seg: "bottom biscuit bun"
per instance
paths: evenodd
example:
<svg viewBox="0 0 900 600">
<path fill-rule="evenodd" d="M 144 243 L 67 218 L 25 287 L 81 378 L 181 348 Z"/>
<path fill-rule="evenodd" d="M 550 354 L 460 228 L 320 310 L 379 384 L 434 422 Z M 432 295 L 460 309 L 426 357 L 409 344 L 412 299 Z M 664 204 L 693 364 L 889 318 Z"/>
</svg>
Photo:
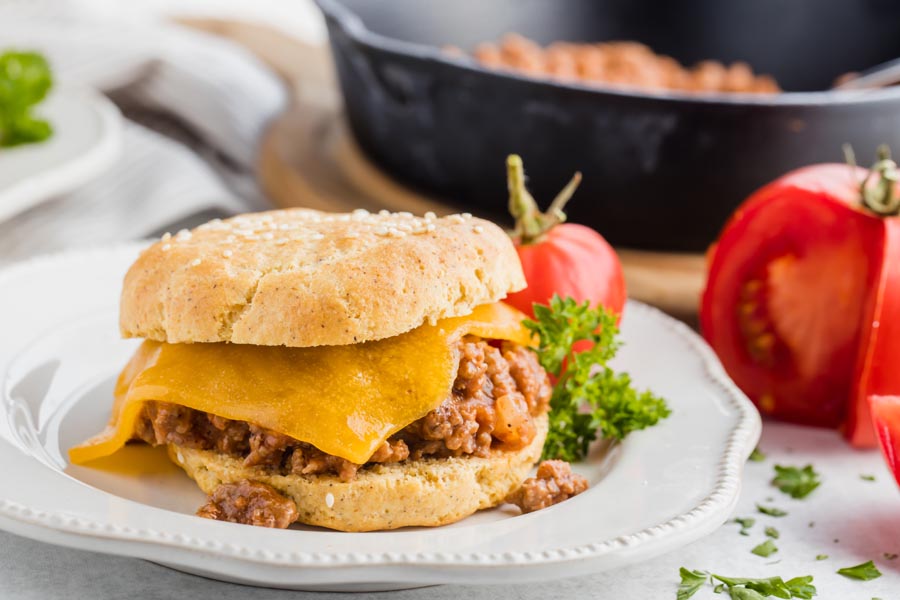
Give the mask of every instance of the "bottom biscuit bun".
<svg viewBox="0 0 900 600">
<path fill-rule="evenodd" d="M 191 449 L 169 444 L 168 451 L 170 458 L 187 472 L 205 493 L 210 494 L 221 484 L 249 480 L 268 484 L 296 503 L 300 515 L 297 522 L 351 532 L 386 530 L 409 526 L 438 526 L 455 522 L 480 510 L 498 505 L 521 484 L 540 457 L 548 426 L 546 414 L 536 418 L 537 434 L 529 445 L 517 451 L 495 450 L 487 457 L 428 458 L 389 464 L 377 464 L 359 471 L 354 481 L 343 481 L 333 475 L 279 475 L 258 467 L 245 467 L 241 459 L 213 451 Z"/>
</svg>

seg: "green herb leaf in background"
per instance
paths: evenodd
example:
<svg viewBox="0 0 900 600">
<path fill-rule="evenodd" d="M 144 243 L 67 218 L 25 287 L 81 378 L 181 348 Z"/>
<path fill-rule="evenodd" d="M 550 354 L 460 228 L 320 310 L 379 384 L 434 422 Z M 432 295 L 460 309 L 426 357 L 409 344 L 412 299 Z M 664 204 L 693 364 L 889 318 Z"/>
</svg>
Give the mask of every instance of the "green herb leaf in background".
<svg viewBox="0 0 900 600">
<path fill-rule="evenodd" d="M 52 128 L 49 123 L 34 116 L 32 109 L 44 99 L 53 85 L 53 80 L 49 65 L 42 55 L 32 52 L 8 51 L 0 55 L 0 148 L 41 141 L 52 135 Z"/>
<path fill-rule="evenodd" d="M 766 515 L 774 517 L 782 517 L 787 515 L 788 513 L 782 510 L 775 507 L 770 507 L 758 504 L 756 506 L 759 512 Z"/>
<path fill-rule="evenodd" d="M 776 528 L 769 526 L 771 527 L 766 527 L 764 531 L 765 535 L 771 538 L 776 539 L 780 539 L 780 532 Z"/>
<path fill-rule="evenodd" d="M 866 474 L 861 474 L 860 477 L 861 480 L 872 482 L 876 481 L 876 479 L 874 475 Z"/>
<path fill-rule="evenodd" d="M 766 455 L 756 446 L 750 455 L 748 460 L 755 462 L 762 462 L 766 459 Z"/>
<path fill-rule="evenodd" d="M 796 499 L 801 499 L 807 496 L 820 485 L 819 475 L 813 468 L 811 464 L 801 468 L 790 466 L 775 465 L 776 477 L 772 480 L 772 484 L 785 493 Z"/>
<path fill-rule="evenodd" d="M 881 573 L 874 564 L 873 561 L 870 560 L 864 563 L 851 567 L 842 568 L 837 571 L 837 573 L 849 578 L 866 581 L 878 578 L 882 575 Z"/>
<path fill-rule="evenodd" d="M 815 557 L 815 559 L 818 561 L 826 560 L 830 557 L 826 554 L 820 554 Z"/>
<path fill-rule="evenodd" d="M 558 458 L 572 462 L 584 458 L 590 444 L 599 436 L 621 441 L 631 432 L 652 426 L 671 414 L 665 400 L 648 391 L 638 392 L 633 386 L 628 373 L 616 373 L 607 364 L 619 348 L 617 316 L 601 307 L 591 308 L 589 301 L 579 305 L 573 298 L 563 299 L 555 295 L 548 306 L 537 304 L 533 307 L 535 320 L 526 320 L 522 323 L 539 338 L 538 359 L 542 366 L 557 379 L 550 402 L 549 431 L 543 450 L 543 459 Z M 572 350 L 577 342 L 589 342 L 590 348 L 577 353 Z"/>
<path fill-rule="evenodd" d="M 766 541 L 758 545 L 751 550 L 752 553 L 758 556 L 764 557 L 768 557 L 779 551 L 771 539 L 767 539 Z"/>
</svg>

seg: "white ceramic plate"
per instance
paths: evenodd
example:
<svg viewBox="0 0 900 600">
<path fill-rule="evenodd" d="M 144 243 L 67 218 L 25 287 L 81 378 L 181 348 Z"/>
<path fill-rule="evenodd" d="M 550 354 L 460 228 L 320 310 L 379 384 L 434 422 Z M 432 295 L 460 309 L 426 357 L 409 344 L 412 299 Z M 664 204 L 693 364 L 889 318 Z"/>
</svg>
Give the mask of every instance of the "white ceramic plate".
<svg viewBox="0 0 900 600">
<path fill-rule="evenodd" d="M 43 201 L 72 190 L 96 177 L 112 164 L 119 155 L 121 143 L 121 116 L 117 108 L 101 94 L 88 89 L 65 88 L 53 92 L 35 109 L 40 117 L 49 120 L 54 129 L 54 134 L 44 142 L 0 149 L 0 222 Z"/>
<path fill-rule="evenodd" d="M 639 386 L 648 386 L 668 399 L 674 414 L 658 427 L 631 435 L 626 442 L 605 452 L 597 451 L 577 469 L 591 479 L 591 490 L 562 504 L 524 516 L 508 506 L 485 511 L 449 527 L 349 534 L 314 528 L 272 530 L 206 520 L 191 516 L 204 498 L 187 476 L 148 447 L 133 446 L 104 470 L 67 465 L 66 449 L 102 428 L 108 415 L 114 378 L 138 343 L 117 338 L 117 300 L 122 276 L 138 251 L 134 246 L 57 256 L 19 265 L 0 273 L 0 372 L 3 394 L 0 430 L 0 528 L 55 544 L 149 559 L 174 568 L 219 579 L 269 586 L 310 589 L 384 589 L 443 583 L 497 583 L 563 577 L 610 569 L 671 551 L 712 532 L 726 520 L 738 497 L 743 464 L 757 441 L 761 426 L 757 411 L 726 377 L 710 349 L 686 326 L 643 304 L 629 303 L 622 327 L 625 342 L 615 366 L 629 371 Z"/>
</svg>

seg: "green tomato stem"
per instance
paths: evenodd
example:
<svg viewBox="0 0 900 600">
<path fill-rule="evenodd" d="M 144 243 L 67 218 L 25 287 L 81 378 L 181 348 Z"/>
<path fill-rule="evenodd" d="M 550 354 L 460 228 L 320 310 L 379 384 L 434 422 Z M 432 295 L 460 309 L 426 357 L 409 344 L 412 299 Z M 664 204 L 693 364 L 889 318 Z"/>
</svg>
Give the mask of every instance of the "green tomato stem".
<svg viewBox="0 0 900 600">
<path fill-rule="evenodd" d="M 860 190 L 862 205 L 877 215 L 885 217 L 900 215 L 900 196 L 896 192 L 897 183 L 900 179 L 900 171 L 896 162 L 892 160 L 890 148 L 885 144 L 878 146 L 877 155 L 877 160 L 860 184 Z M 856 163 L 852 148 L 848 145 L 844 145 L 844 152 L 848 163 L 855 167 Z M 877 179 L 870 184 L 873 178 Z"/>
<path fill-rule="evenodd" d="M 541 212 L 535 200 L 526 188 L 524 166 L 520 156 L 514 154 L 507 157 L 507 179 L 509 194 L 509 211 L 515 220 L 514 235 L 521 244 L 525 245 L 537 242 L 551 229 L 557 225 L 566 221 L 565 206 L 574 194 L 581 180 L 581 173 L 577 172 L 568 183 L 557 195 L 546 212 Z"/>
</svg>

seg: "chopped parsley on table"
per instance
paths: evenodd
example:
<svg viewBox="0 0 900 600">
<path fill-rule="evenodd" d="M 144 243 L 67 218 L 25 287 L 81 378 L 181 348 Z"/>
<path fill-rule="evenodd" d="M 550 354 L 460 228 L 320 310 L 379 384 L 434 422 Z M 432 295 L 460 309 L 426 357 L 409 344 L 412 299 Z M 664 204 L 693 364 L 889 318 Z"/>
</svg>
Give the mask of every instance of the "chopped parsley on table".
<svg viewBox="0 0 900 600">
<path fill-rule="evenodd" d="M 563 299 L 555 295 L 548 306 L 537 304 L 533 306 L 535 320 L 526 320 L 522 323 L 539 338 L 537 353 L 540 364 L 557 379 L 550 401 L 549 430 L 543 451 L 543 459 L 557 458 L 572 462 L 585 458 L 591 443 L 599 436 L 614 440 L 622 440 L 631 432 L 652 426 L 671 414 L 664 399 L 648 391 L 636 391 L 627 373 L 617 373 L 607 365 L 619 348 L 617 316 L 600 306 L 592 307 L 587 300 L 581 305 L 571 298 Z M 572 350 L 578 342 L 588 342 L 592 347 L 576 353 Z"/>
<path fill-rule="evenodd" d="M 686 600 L 694 595 L 704 584 L 709 576 L 709 574 L 702 571 L 692 571 L 685 568 L 681 567 L 680 571 L 681 581 L 677 591 L 677 600 Z"/>
<path fill-rule="evenodd" d="M 776 517 L 782 517 L 787 515 L 788 513 L 785 511 L 775 507 L 771 507 L 758 504 L 756 504 L 757 510 L 761 513 L 769 516 Z"/>
<path fill-rule="evenodd" d="M 868 474 L 861 474 L 860 477 L 861 480 L 872 482 L 876 481 L 876 477 L 874 475 Z"/>
<path fill-rule="evenodd" d="M 749 529 L 752 528 L 755 523 L 755 518 L 736 518 L 732 521 L 742 526 L 739 532 L 741 535 L 748 536 L 749 534 Z"/>
<path fill-rule="evenodd" d="M 801 468 L 792 466 L 775 465 L 776 477 L 772 480 L 772 484 L 784 493 L 796 499 L 803 499 L 822 484 L 818 474 L 813 468 L 811 464 Z"/>
<path fill-rule="evenodd" d="M 770 526 L 765 528 L 764 532 L 766 536 L 775 539 L 780 539 L 780 532 L 775 528 Z"/>
<path fill-rule="evenodd" d="M 764 557 L 768 557 L 779 551 L 771 539 L 767 539 L 752 549 L 750 552 L 758 556 Z"/>
<path fill-rule="evenodd" d="M 839 569 L 837 573 L 849 578 L 865 581 L 875 579 L 881 576 L 882 574 L 877 568 L 871 560 L 866 562 L 852 567 L 847 567 Z"/>
<path fill-rule="evenodd" d="M 48 63 L 42 55 L 32 52 L 8 51 L 0 54 L 0 147 L 8 147 L 45 140 L 52 135 L 52 127 L 48 122 L 36 117 L 31 110 L 45 98 L 53 84 L 52 74 Z"/>
<path fill-rule="evenodd" d="M 757 446 L 749 456 L 748 460 L 755 462 L 763 462 L 766 458 L 766 454 L 761 451 Z"/>
<path fill-rule="evenodd" d="M 733 600 L 757 600 L 772 597 L 788 599 L 795 598 L 806 600 L 813 598 L 817 593 L 812 576 L 795 577 L 786 581 L 779 577 L 756 579 L 727 577 L 708 573 L 703 571 L 692 571 L 682 567 L 680 571 L 681 579 L 677 594 L 677 600 L 686 600 L 694 595 L 709 580 L 715 593 L 722 593 L 726 591 Z"/>
</svg>

